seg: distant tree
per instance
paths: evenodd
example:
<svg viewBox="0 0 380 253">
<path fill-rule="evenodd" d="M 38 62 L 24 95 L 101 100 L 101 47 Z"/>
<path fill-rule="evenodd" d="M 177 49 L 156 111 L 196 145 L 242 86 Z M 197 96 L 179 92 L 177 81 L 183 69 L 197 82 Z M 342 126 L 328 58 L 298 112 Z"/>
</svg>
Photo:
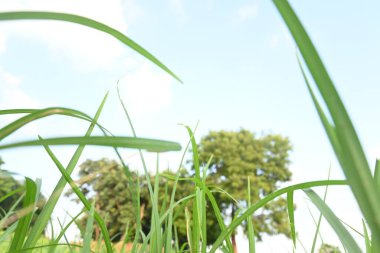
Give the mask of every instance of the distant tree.
<svg viewBox="0 0 380 253">
<path fill-rule="evenodd" d="M 320 250 L 319 248 L 319 253 L 341 253 L 340 249 L 337 247 L 327 244 L 323 243 L 325 244 L 322 244 Z"/>
<path fill-rule="evenodd" d="M 212 131 L 207 135 L 202 138 L 199 144 L 199 150 L 200 162 L 206 164 L 210 157 L 213 156 L 209 170 L 207 184 L 219 187 L 231 195 L 242 206 L 246 205 L 247 191 L 247 179 L 250 178 L 251 190 L 251 199 L 253 203 L 278 189 L 281 183 L 290 180 L 291 176 L 289 169 L 289 153 L 292 149 L 288 139 L 279 135 L 266 135 L 259 137 L 247 130 L 242 129 L 239 131 Z M 269 235 L 281 233 L 290 236 L 286 202 L 283 198 L 279 198 L 271 202 L 253 216 L 253 222 L 256 236 L 259 241 L 264 233 Z M 231 218 L 235 216 L 238 210 L 238 206 L 228 195 L 219 193 L 216 194 L 220 208 L 225 216 Z M 236 250 L 235 232 L 232 235 L 232 242 Z"/>
<path fill-rule="evenodd" d="M 80 165 L 79 176 L 80 178 L 78 186 L 87 198 L 91 201 L 95 201 L 95 208 L 99 215 L 104 218 L 109 231 L 110 237 L 115 241 L 119 241 L 124 233 L 128 223 L 132 229 L 135 222 L 135 216 L 134 207 L 132 201 L 131 191 L 129 189 L 129 182 L 120 165 L 115 160 L 102 159 L 97 161 L 87 160 Z M 100 232 L 99 226 L 95 225 L 94 233 L 93 237 L 96 239 L 99 238 Z M 86 214 L 79 222 L 84 227 L 87 220 Z M 71 196 L 74 192 L 68 191 L 65 196 Z M 137 178 L 136 174 L 132 172 L 132 177 Z M 75 198 L 78 203 L 80 201 Z"/>
<path fill-rule="evenodd" d="M 131 191 L 128 190 L 129 182 L 122 169 L 121 165 L 115 161 L 106 159 L 102 159 L 97 161 L 88 160 L 80 165 L 78 185 L 82 191 L 90 201 L 95 200 L 95 206 L 96 210 L 104 219 L 109 231 L 110 235 L 114 242 L 119 241 L 125 232 L 126 225 L 129 224 L 130 234 L 130 240 L 134 240 L 133 236 L 135 232 L 136 218 L 134 212 L 135 208 L 132 200 Z M 145 174 L 141 175 L 139 188 L 140 190 L 140 212 L 142 231 L 147 235 L 151 228 L 152 207 Z M 160 174 L 158 200 L 160 212 L 166 211 L 169 205 L 174 183 L 168 176 L 173 178 L 176 174 L 169 171 L 164 171 L 165 177 Z M 192 206 L 192 199 L 182 205 L 177 206 L 174 211 L 174 220 L 173 226 L 177 229 L 179 245 L 181 245 L 187 242 L 187 235 L 186 222 L 184 208 Z M 207 213 L 208 221 L 207 233 L 209 245 L 214 241 L 220 233 L 219 226 L 213 216 L 212 209 L 208 209 Z M 194 184 L 189 181 L 179 181 L 176 188 L 175 202 L 194 193 Z M 185 178 L 190 176 L 188 171 L 184 169 L 180 171 L 180 177 Z M 86 214 L 78 223 L 84 228 L 87 220 Z M 96 223 L 93 238 L 98 238 L 100 232 Z M 135 183 L 137 180 L 137 173 L 131 172 Z M 154 185 L 154 175 L 149 175 L 152 185 Z M 74 194 L 70 191 L 66 195 L 71 196 Z M 79 199 L 74 198 L 76 202 Z"/>
<path fill-rule="evenodd" d="M 0 203 L 0 219 L 6 215 L 13 207 L 15 211 L 23 208 L 23 203 L 21 200 L 25 190 L 25 187 L 23 183 L 19 181 L 14 178 L 12 173 L 1 168 L 4 163 L 0 156 L 0 198 L 12 192 L 15 192 L 4 199 Z M 37 217 L 40 213 L 42 208 L 46 201 L 45 197 L 41 194 L 38 202 L 37 209 L 31 223 L 33 225 Z M 9 218 L 5 223 L 5 227 L 9 225 L 17 220 L 17 216 L 13 215 L 15 216 Z M 19 201 L 17 205 L 15 204 Z"/>
<path fill-rule="evenodd" d="M 19 188 L 20 191 L 8 197 L 2 201 L 0 203 L 0 218 L 4 216 L 5 216 L 5 214 L 9 212 L 12 207 L 16 202 L 22 195 L 24 186 L 12 176 L 9 172 L 2 169 L 1 167 L 4 163 L 2 159 L 0 157 L 0 197 L 1 197 L 5 196 L 13 191 L 18 190 Z M 20 202 L 20 203 L 16 208 L 16 210 L 22 206 L 22 202 Z"/>
</svg>

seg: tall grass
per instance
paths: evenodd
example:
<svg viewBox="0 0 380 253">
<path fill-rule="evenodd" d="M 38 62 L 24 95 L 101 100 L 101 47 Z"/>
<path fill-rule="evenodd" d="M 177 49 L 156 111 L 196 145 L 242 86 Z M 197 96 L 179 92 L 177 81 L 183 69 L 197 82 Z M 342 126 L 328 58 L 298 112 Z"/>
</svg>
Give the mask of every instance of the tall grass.
<svg viewBox="0 0 380 253">
<path fill-rule="evenodd" d="M 130 178 L 130 172 L 118 152 L 119 148 L 138 148 L 145 173 L 152 206 L 151 230 L 148 234 L 144 234 L 141 227 L 139 208 L 139 182 L 134 182 L 131 188 L 135 210 L 136 232 L 131 252 L 135 253 L 146 252 L 215 252 L 219 250 L 232 253 L 233 247 L 229 236 L 244 222 L 248 221 L 248 238 L 250 252 L 255 252 L 255 234 L 252 223 L 252 215 L 259 209 L 281 195 L 287 195 L 291 236 L 295 249 L 297 245 L 296 226 L 293 200 L 294 192 L 301 190 L 307 195 L 335 231 L 347 252 L 357 253 L 361 251 L 357 243 L 343 224 L 328 206 L 311 188 L 332 185 L 349 185 L 364 216 L 363 226 L 366 252 L 380 252 L 380 248 L 376 238 L 380 238 L 380 216 L 376 214 L 380 208 L 378 198 L 380 190 L 380 163 L 377 162 L 374 177 L 371 173 L 361 145 L 349 116 L 329 75 L 307 33 L 288 2 L 284 0 L 273 0 L 275 5 L 286 23 L 299 49 L 303 61 L 300 60 L 301 71 L 320 119 L 347 180 L 326 180 L 307 182 L 286 187 L 269 194 L 255 203 L 251 203 L 249 183 L 247 189 L 247 209 L 242 211 L 227 224 L 206 181 L 208 165 L 200 164 L 196 141 L 192 129 L 185 126 L 190 141 L 185 149 L 176 176 L 167 178 L 174 181 L 174 186 L 168 203 L 159 203 L 159 185 L 160 175 L 157 173 L 152 184 L 142 150 L 157 152 L 177 151 L 181 149 L 178 143 L 167 141 L 138 138 L 132 122 L 119 93 L 119 98 L 134 136 L 114 136 L 97 121 L 107 99 L 106 95 L 93 118 L 80 111 L 67 108 L 58 108 L 0 110 L 0 115 L 13 114 L 11 115 L 26 114 L 0 129 L 0 149 L 6 149 L 42 145 L 62 175 L 53 192 L 42 209 L 35 223 L 31 226 L 31 220 L 39 203 L 39 192 L 40 182 L 26 178 L 22 210 L 12 210 L 0 220 L 0 230 L 12 217 L 16 217 L 15 222 L 7 227 L 0 235 L 0 244 L 7 242 L 7 252 L 25 252 L 38 249 L 50 252 L 57 250 L 61 252 L 89 252 L 93 249 L 91 244 L 94 219 L 99 226 L 103 235 L 97 251 L 104 251 L 102 246 L 104 242 L 106 252 L 113 252 L 114 248 L 102 217 L 94 210 L 94 203 L 90 203 L 81 192 L 71 177 L 86 145 L 97 145 L 113 147 L 123 165 L 126 176 Z M 69 184 L 89 214 L 84 238 L 80 245 L 65 243 L 61 245 L 60 240 L 70 225 L 74 224 L 79 215 L 75 216 L 67 225 L 61 227 L 61 231 L 57 237 L 41 244 L 40 239 L 66 184 Z M 4 144 L 3 140 L 29 123 L 57 114 L 67 117 L 73 117 L 90 123 L 87 132 L 82 136 L 46 138 Z M 146 50 L 135 42 L 115 29 L 94 20 L 72 14 L 45 12 L 0 12 L 0 21 L 34 19 L 59 20 L 78 24 L 107 33 L 137 52 L 180 81 L 174 73 Z M 179 245 L 176 229 L 174 225 L 176 207 L 182 205 L 192 199 L 192 208 L 185 208 L 188 240 L 187 245 Z M 207 247 L 206 208 L 212 208 L 222 232 L 210 248 Z M 53 145 L 78 145 L 77 149 L 66 168 L 60 162 L 49 147 Z M 193 178 L 180 178 L 180 169 L 189 145 L 191 144 L 195 174 Z M 194 184 L 194 190 L 192 194 L 175 202 L 176 187 L 179 180 L 191 180 Z M 304 64 L 315 82 L 315 88 L 310 84 L 304 69 Z M 91 136 L 95 127 L 100 128 L 105 136 Z M 322 101 L 316 99 L 314 89 L 321 93 Z M 13 191 L 5 196 L 0 196 L 0 201 L 17 193 Z M 130 235 L 127 228 L 124 238 L 126 243 Z M 322 110 L 321 102 L 326 105 L 327 111 Z M 212 206 L 206 206 L 207 200 Z M 159 171 L 157 154 L 157 171 Z"/>
</svg>

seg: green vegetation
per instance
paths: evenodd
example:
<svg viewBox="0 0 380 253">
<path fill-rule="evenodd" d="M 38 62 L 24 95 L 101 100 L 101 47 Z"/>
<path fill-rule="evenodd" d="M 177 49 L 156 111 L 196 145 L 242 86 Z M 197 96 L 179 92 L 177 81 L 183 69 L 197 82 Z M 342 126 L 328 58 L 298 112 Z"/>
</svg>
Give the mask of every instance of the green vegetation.
<svg viewBox="0 0 380 253">
<path fill-rule="evenodd" d="M 300 65 L 303 76 L 324 128 L 340 163 L 347 180 L 326 180 L 302 183 L 281 188 L 276 184 L 290 179 L 287 154 L 290 149 L 289 141 L 279 136 L 267 136 L 255 139 L 251 133 L 243 130 L 236 134 L 225 132 L 209 134 L 198 147 L 192 130 L 188 127 L 183 130 L 188 132 L 192 153 L 193 174 L 183 173 L 183 160 L 175 173 L 157 173 L 153 176 L 149 175 L 142 150 L 157 152 L 177 151 L 182 148 L 176 142 L 137 138 L 127 110 L 126 115 L 133 132 L 133 137 L 113 136 L 98 121 L 107 98 L 107 94 L 93 117 L 79 111 L 65 108 L 23 109 L 1 110 L 0 115 L 24 113 L 23 116 L 0 129 L 0 142 L 24 126 L 38 119 L 57 114 L 89 122 L 88 131 L 81 137 L 51 138 L 4 144 L 0 143 L 0 150 L 35 145 L 42 145 L 62 175 L 53 192 L 47 199 L 40 214 L 36 217 L 36 211 L 40 204 L 40 181 L 26 178 L 23 187 L 23 199 L 16 196 L 20 193 L 9 185 L 5 196 L 0 196 L 1 202 L 20 198 L 21 207 L 17 207 L 17 202 L 2 214 L 0 222 L 0 249 L 6 252 L 27 252 L 32 250 L 80 252 L 111 252 L 115 252 L 114 236 L 119 236 L 122 240 L 121 252 L 125 252 L 125 242 L 132 241 L 131 252 L 215 252 L 219 250 L 232 253 L 235 249 L 231 238 L 237 227 L 248 223 L 248 236 L 251 251 L 254 251 L 255 236 L 259 238 L 261 232 L 290 232 L 295 248 L 297 225 L 294 215 L 293 192 L 303 190 L 337 234 L 346 252 L 353 253 L 362 252 L 357 243 L 343 224 L 324 201 L 313 191 L 314 187 L 332 185 L 349 185 L 364 216 L 363 226 L 365 231 L 363 238 L 368 253 L 380 252 L 378 241 L 380 237 L 379 194 L 380 163 L 376 165 L 375 176 L 372 175 L 359 140 L 346 110 L 314 46 L 298 18 L 286 0 L 273 0 L 293 36 L 301 54 Z M 142 177 L 131 172 L 121 158 L 120 167 L 111 162 L 111 178 L 104 181 L 91 178 L 99 165 L 91 162 L 83 166 L 83 175 L 89 176 L 94 192 L 111 183 L 118 174 L 124 173 L 126 181 L 121 183 L 131 186 L 122 194 L 130 197 L 133 210 L 119 210 L 129 215 L 118 220 L 107 218 L 118 214 L 99 198 L 86 196 L 86 184 L 77 185 L 71 176 L 86 145 L 100 145 L 112 147 L 120 158 L 118 147 L 139 149 L 145 173 Z M 68 242 L 62 243 L 67 226 L 61 228 L 61 232 L 56 237 L 41 241 L 41 236 L 67 183 L 85 208 L 86 214 L 83 241 L 77 244 Z M 37 19 L 48 19 L 72 22 L 105 32 L 130 47 L 179 80 L 169 69 L 143 48 L 116 30 L 101 23 L 71 14 L 40 12 L 0 12 L 0 20 Z M 49 147 L 53 145 L 79 145 L 66 168 L 60 162 Z M 266 229 L 255 214 L 258 209 L 265 209 L 272 213 L 270 224 L 278 224 L 271 229 Z M 209 219 L 211 213 L 216 221 L 212 226 L 217 233 L 210 247 Z M 233 210 L 230 222 L 225 224 L 223 208 L 229 206 Z M 335 252 L 336 248 L 324 245 L 320 252 Z M 101 129 L 105 136 L 91 136 L 95 128 Z M 261 184 L 262 192 L 256 192 L 251 186 L 255 183 Z M 257 152 L 247 153 L 241 148 L 240 143 Z M 315 85 L 310 84 L 304 69 L 309 71 Z M 148 214 L 141 220 L 141 209 L 144 205 Z M 221 137 L 228 139 L 228 145 L 222 141 L 212 142 Z M 285 217 L 285 208 L 290 222 L 288 229 L 282 225 L 289 223 Z M 223 173 L 233 173 L 230 178 L 222 178 Z M 98 191 L 97 194 L 110 196 L 110 192 Z M 188 182 L 190 187 L 182 188 L 181 182 Z M 245 174 L 256 172 L 253 176 L 244 177 L 243 170 Z M 235 151 L 228 157 L 229 146 Z M 213 187 L 215 183 L 220 183 L 221 189 Z M 316 92 L 320 93 L 322 99 L 317 99 Z M 175 223 L 182 219 L 182 227 Z M 115 229 L 124 225 L 126 230 Z M 237 160 L 236 153 L 243 157 Z M 188 153 L 186 147 L 182 154 Z M 97 240 L 94 247 L 93 238 Z M 77 220 L 77 215 L 71 223 Z M 18 217 L 11 222 L 12 217 Z"/>
</svg>

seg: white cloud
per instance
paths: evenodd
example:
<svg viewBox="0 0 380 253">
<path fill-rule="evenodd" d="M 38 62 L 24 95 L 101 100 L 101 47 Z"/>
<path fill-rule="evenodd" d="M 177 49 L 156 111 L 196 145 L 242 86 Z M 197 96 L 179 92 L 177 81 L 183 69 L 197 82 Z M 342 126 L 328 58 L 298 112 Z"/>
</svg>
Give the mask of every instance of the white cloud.
<svg viewBox="0 0 380 253">
<path fill-rule="evenodd" d="M 129 52 L 125 45 L 119 42 L 114 38 L 101 32 L 82 26 L 65 22 L 45 21 L 28 21 L 26 22 L 13 22 L 1 23 L 0 40 L 0 51 L 2 47 L 1 38 L 11 36 L 16 36 L 36 41 L 46 45 L 54 57 L 58 60 L 64 59 L 68 60 L 80 70 L 89 71 L 93 71 L 106 68 L 112 68 L 121 61 Z M 100 0 L 80 0 L 74 2 L 61 0 L 15 0 L 13 1 L 0 1 L 0 11 L 23 10 L 36 10 L 62 12 L 75 14 L 91 18 L 104 23 L 126 34 L 127 26 L 126 18 L 124 14 L 123 1 L 117 0 L 102 1 Z M 134 6 L 133 10 L 139 10 L 138 13 L 142 12 L 133 1 L 127 1 L 125 6 Z"/>
<path fill-rule="evenodd" d="M 4 70 L 0 66 L 0 90 L 2 91 L 0 94 L 0 108 L 4 109 L 17 108 L 36 108 L 40 106 L 40 103 L 35 99 L 30 96 L 21 89 L 20 85 L 21 79 Z"/>
<path fill-rule="evenodd" d="M 135 115 L 137 114 L 157 112 L 169 105 L 171 97 L 171 86 L 173 79 L 167 74 L 160 70 L 154 70 L 151 66 L 151 64 L 143 63 L 138 67 L 126 74 L 120 81 L 121 94 L 124 99 L 127 106 Z"/>
<path fill-rule="evenodd" d="M 238 10 L 237 15 L 240 22 L 243 22 L 256 17 L 258 12 L 258 6 L 256 1 L 255 1 L 253 2 L 252 2 L 243 6 Z"/>
</svg>

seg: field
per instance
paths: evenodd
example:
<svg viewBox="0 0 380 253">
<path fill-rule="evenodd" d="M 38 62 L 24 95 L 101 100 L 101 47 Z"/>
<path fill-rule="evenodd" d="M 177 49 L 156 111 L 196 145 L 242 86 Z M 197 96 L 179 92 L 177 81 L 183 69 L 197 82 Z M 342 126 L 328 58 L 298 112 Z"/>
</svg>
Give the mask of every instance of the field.
<svg viewBox="0 0 380 253">
<path fill-rule="evenodd" d="M 376 238 L 380 238 L 380 203 L 378 199 L 380 191 L 380 162 L 376 162 L 375 170 L 370 168 L 361 143 L 345 106 L 313 43 L 298 17 L 286 0 L 273 0 L 275 5 L 297 46 L 297 58 L 301 75 L 321 123 L 346 179 L 342 180 L 329 179 L 304 182 L 275 189 L 257 199 L 251 199 L 254 190 L 248 176 L 244 182 L 244 205 L 232 210 L 231 219 L 227 222 L 219 204 L 219 194 L 223 194 L 234 201 L 232 194 L 209 184 L 214 154 L 204 160 L 201 155 L 202 150 L 196 140 L 196 129 L 185 125 L 181 126 L 188 136 L 188 145 L 182 148 L 178 142 L 139 137 L 118 88 L 119 102 L 123 109 L 123 117 L 128 123 L 133 136 L 114 135 L 111 129 L 105 128 L 101 118 L 104 107 L 109 98 L 106 94 L 93 117 L 76 108 L 52 107 L 40 109 L 22 108 L 0 110 L 0 116 L 20 116 L 0 129 L 0 150 L 38 146 L 43 148 L 62 176 L 55 184 L 53 193 L 42 201 L 41 194 L 41 181 L 26 177 L 22 196 L 8 212 L 2 212 L 0 218 L 0 252 L 196 252 L 236 252 L 235 231 L 240 227 L 245 227 L 250 252 L 256 252 L 257 231 L 253 219 L 254 215 L 282 197 L 286 209 L 287 229 L 295 251 L 318 252 L 319 229 L 322 218 L 327 221 L 337 236 L 345 252 L 354 253 L 362 252 L 373 253 L 380 252 L 380 246 Z M 101 215 L 97 210 L 98 203 L 89 198 L 74 178 L 73 171 L 77 167 L 86 146 L 110 147 L 115 153 L 127 183 L 132 205 L 133 225 L 127 226 L 118 243 L 114 240 L 106 215 Z M 119 31 L 98 21 L 72 14 L 47 12 L 24 11 L 20 12 L 0 12 L 0 21 L 29 20 L 53 20 L 81 25 L 112 37 L 158 67 L 178 82 L 182 82 L 179 76 L 147 50 Z M 22 128 L 38 120 L 45 120 L 54 115 L 77 119 L 89 125 L 83 136 L 43 137 L 28 141 L 3 142 L 3 140 Z M 363 216 L 363 228 L 349 228 L 325 203 L 326 195 L 330 186 L 348 186 L 352 192 Z M 302 243 L 298 240 L 294 198 L 294 192 L 303 192 L 319 211 L 321 215 L 315 220 L 316 226 L 311 249 L 302 249 Z M 59 233 L 46 238 L 44 231 L 51 222 L 51 217 L 66 186 L 70 186 L 71 192 L 85 209 L 59 228 Z M 147 168 L 146 153 L 158 153 L 180 151 L 183 157 L 174 173 L 158 173 L 159 155 L 157 155 L 157 168 Z M 120 152 L 121 148 L 136 149 L 144 174 L 136 176 L 128 167 Z M 75 223 L 83 213 L 87 216 L 81 232 L 82 238 L 75 243 L 66 238 L 66 234 L 70 226 L 81 226 Z M 66 166 L 52 146 L 78 145 Z M 221 231 L 212 242 L 208 242 L 208 219 L 210 211 L 215 219 L 215 226 Z M 177 231 L 176 219 L 182 215 L 187 242 L 180 241 Z M 150 210 L 149 231 L 144 233 L 144 209 L 149 207 L 141 202 L 147 196 Z M 193 174 L 184 176 L 182 169 L 190 152 Z M 178 194 L 184 181 L 190 183 L 192 191 L 179 198 Z M 17 189 L 0 196 L 0 203 L 19 193 Z M 322 198 L 313 190 L 318 187 L 324 189 L 325 194 Z M 319 252 L 338 252 L 337 248 L 332 247 Z M 360 242 L 351 234 L 360 230 Z M 10 175 L 5 171 L 1 170 L 4 179 Z M 154 176 L 150 174 L 153 170 L 157 172 Z"/>
</svg>

